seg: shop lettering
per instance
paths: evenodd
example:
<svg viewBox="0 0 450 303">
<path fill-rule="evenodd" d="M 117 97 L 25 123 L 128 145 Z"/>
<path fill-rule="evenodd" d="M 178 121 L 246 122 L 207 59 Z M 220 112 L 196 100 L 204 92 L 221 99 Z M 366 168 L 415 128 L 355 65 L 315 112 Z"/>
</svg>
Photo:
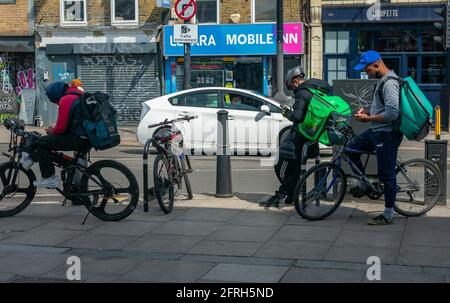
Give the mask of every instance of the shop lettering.
<svg viewBox="0 0 450 303">
<path fill-rule="evenodd" d="M 283 40 L 285 44 L 298 44 L 299 37 L 297 33 L 288 33 L 283 35 Z"/>
<path fill-rule="evenodd" d="M 373 14 L 375 18 L 376 17 L 380 17 L 378 18 L 385 17 L 399 17 L 399 10 L 375 10 Z"/>
<path fill-rule="evenodd" d="M 209 35 L 209 37 L 206 35 L 200 35 L 198 41 L 198 43 L 191 45 L 200 46 L 216 46 L 216 43 L 213 35 Z M 183 44 L 179 43 L 175 43 L 174 40 L 173 36 L 170 36 L 170 45 L 173 47 L 179 46 L 183 46 Z"/>
<path fill-rule="evenodd" d="M 260 45 L 273 44 L 273 34 L 241 34 L 237 35 L 237 34 L 230 35 L 228 34 L 226 39 L 227 45 L 234 45 L 238 44 L 243 45 L 253 45 L 255 44 Z"/>
</svg>

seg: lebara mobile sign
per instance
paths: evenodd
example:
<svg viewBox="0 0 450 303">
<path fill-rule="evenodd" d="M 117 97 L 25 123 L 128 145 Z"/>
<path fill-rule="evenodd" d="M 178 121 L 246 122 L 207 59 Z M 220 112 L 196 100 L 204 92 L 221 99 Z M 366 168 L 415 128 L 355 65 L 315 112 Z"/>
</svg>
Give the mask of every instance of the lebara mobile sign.
<svg viewBox="0 0 450 303">
<path fill-rule="evenodd" d="M 198 43 L 191 45 L 191 55 L 196 56 L 260 55 L 276 55 L 276 24 L 272 23 L 263 23 L 265 24 L 219 25 L 198 25 Z M 303 54 L 303 23 L 289 23 L 284 25 L 283 46 L 284 54 Z M 183 44 L 174 43 L 173 26 L 164 26 L 164 44 L 163 46 L 164 56 L 183 56 L 184 52 Z"/>
</svg>

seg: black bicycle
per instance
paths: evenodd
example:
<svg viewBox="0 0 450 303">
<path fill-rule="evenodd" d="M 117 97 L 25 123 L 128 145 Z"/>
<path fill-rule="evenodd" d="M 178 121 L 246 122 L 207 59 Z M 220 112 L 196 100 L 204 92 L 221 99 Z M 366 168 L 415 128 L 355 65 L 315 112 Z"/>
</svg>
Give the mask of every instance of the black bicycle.
<svg viewBox="0 0 450 303">
<path fill-rule="evenodd" d="M 172 211 L 175 197 L 178 191 L 182 189 L 183 178 L 185 183 L 188 196 L 188 200 L 193 198 L 192 190 L 188 175 L 193 171 L 188 156 L 184 154 L 182 133 L 177 124 L 197 118 L 197 116 L 185 116 L 181 118 L 170 120 L 167 119 L 160 123 L 149 125 L 148 128 L 152 128 L 161 127 L 161 129 L 157 130 L 151 139 L 146 142 L 144 149 L 143 159 L 144 201 L 144 211 L 148 211 L 148 196 L 149 192 L 148 181 L 148 158 L 149 146 L 156 147 L 157 153 L 153 166 L 154 188 L 154 193 L 163 212 L 167 214 Z"/>
<path fill-rule="evenodd" d="M 88 166 L 90 145 L 86 150 L 74 152 L 74 157 L 66 155 L 61 152 L 52 151 L 53 164 L 61 169 L 62 188 L 55 189 L 64 196 L 63 207 L 69 199 L 85 206 L 89 211 L 84 219 L 83 225 L 90 213 L 103 221 L 119 221 L 129 216 L 136 208 L 139 198 L 139 190 L 138 183 L 134 175 L 124 164 L 111 160 L 104 160 L 98 161 Z M 14 216 L 24 210 L 34 199 L 36 192 L 36 187 L 32 184 L 36 179 L 34 172 L 30 169 L 26 171 L 19 162 L 29 142 L 38 140 L 41 134 L 34 132 L 26 132 L 23 120 L 9 118 L 4 120 L 4 125 L 11 133 L 8 152 L 2 154 L 9 158 L 8 162 L 0 164 L 0 217 Z"/>
<path fill-rule="evenodd" d="M 372 181 L 351 161 L 346 152 L 360 153 L 368 155 L 364 168 L 366 168 L 369 157 L 377 154 L 364 152 L 346 147 L 347 143 L 354 135 L 352 128 L 347 124 L 341 124 L 340 129 L 334 128 L 335 133 L 342 137 L 342 141 L 330 162 L 321 163 L 310 168 L 300 179 L 295 189 L 294 200 L 296 210 L 301 217 L 308 220 L 320 220 L 329 216 L 338 208 L 345 196 L 348 183 L 353 183 L 350 193 L 353 197 L 360 198 L 366 196 L 370 199 L 375 200 L 379 199 L 384 193 L 383 184 L 378 180 Z M 396 167 L 397 185 L 397 192 L 395 206 L 395 212 L 407 217 L 423 215 L 436 205 L 441 195 L 444 186 L 442 177 L 437 164 L 426 159 L 413 159 L 403 162 L 397 159 Z M 343 162 L 347 163 L 353 173 L 346 174 L 342 168 Z"/>
</svg>

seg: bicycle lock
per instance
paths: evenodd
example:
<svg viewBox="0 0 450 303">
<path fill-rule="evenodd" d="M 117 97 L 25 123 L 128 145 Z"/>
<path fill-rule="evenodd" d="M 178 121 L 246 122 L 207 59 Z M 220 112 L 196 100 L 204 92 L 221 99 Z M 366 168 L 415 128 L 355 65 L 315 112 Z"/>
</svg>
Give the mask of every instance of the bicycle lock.
<svg viewBox="0 0 450 303">
<path fill-rule="evenodd" d="M 217 113 L 218 115 L 217 147 L 216 156 L 216 192 L 215 196 L 219 198 L 227 198 L 233 196 L 232 189 L 231 163 L 230 156 L 229 134 L 228 131 L 228 111 L 222 110 Z"/>
<path fill-rule="evenodd" d="M 435 140 L 425 140 L 425 158 L 432 161 L 438 165 L 442 177 L 443 185 L 444 183 L 442 194 L 437 203 L 450 206 L 447 202 L 447 150 L 448 140 L 441 140 L 441 110 L 439 104 L 435 108 L 436 113 L 435 134 Z M 432 190 L 434 189 L 429 189 L 424 195 L 433 195 Z M 425 180 L 428 178 L 425 176 Z M 427 174 L 427 172 L 424 173 Z"/>
</svg>

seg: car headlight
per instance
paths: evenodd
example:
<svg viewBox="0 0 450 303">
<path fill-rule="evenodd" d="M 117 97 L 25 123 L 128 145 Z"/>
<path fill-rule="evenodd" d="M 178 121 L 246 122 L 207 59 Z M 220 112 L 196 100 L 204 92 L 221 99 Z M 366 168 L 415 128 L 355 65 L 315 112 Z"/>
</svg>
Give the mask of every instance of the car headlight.
<svg viewBox="0 0 450 303">
<path fill-rule="evenodd" d="M 141 112 L 140 121 L 142 121 L 146 114 L 150 111 L 150 107 L 145 103 L 142 103 L 142 108 Z"/>
</svg>

